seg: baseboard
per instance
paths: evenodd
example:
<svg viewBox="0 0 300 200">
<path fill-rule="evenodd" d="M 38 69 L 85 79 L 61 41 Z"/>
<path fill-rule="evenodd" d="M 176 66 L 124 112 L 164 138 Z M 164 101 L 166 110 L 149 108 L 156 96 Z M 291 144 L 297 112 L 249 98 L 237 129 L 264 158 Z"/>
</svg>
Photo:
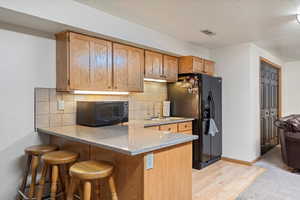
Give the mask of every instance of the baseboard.
<svg viewBox="0 0 300 200">
<path fill-rule="evenodd" d="M 259 157 L 251 162 L 247 161 L 239 160 L 226 157 L 222 157 L 221 160 L 227 161 L 230 162 L 244 165 L 251 166 L 261 158 Z"/>
</svg>

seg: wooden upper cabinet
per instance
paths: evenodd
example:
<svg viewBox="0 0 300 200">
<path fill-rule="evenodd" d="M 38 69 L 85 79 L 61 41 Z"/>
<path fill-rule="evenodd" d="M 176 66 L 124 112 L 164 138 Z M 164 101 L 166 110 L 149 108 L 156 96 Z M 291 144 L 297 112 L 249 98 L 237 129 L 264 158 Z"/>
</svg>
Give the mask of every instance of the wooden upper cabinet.
<svg viewBox="0 0 300 200">
<path fill-rule="evenodd" d="M 205 73 L 209 75 L 213 75 L 214 73 L 215 63 L 212 61 L 208 60 L 204 60 L 204 73 Z"/>
<path fill-rule="evenodd" d="M 70 57 L 70 62 L 69 71 L 70 69 L 69 85 L 70 89 L 81 89 L 85 90 L 89 89 L 90 65 L 90 42 L 89 38 L 81 35 L 74 34 L 70 34 L 70 41 L 69 45 L 70 51 L 69 55 Z"/>
<path fill-rule="evenodd" d="M 143 92 L 144 67 L 144 49 L 135 48 L 130 46 L 114 43 L 113 46 L 113 53 L 114 51 L 113 58 L 113 90 L 117 91 Z"/>
<path fill-rule="evenodd" d="M 163 71 L 163 55 L 159 53 L 145 50 L 145 78 L 149 78 L 160 79 L 164 78 Z"/>
<path fill-rule="evenodd" d="M 214 73 L 214 62 L 200 58 L 192 56 L 183 56 L 185 57 L 180 57 L 179 66 L 179 74 L 188 73 L 200 73 L 204 74 L 213 75 Z"/>
<path fill-rule="evenodd" d="M 180 74 L 185 73 L 203 73 L 204 69 L 204 66 L 203 59 L 197 57 L 191 56 L 183 56 L 185 57 L 180 57 L 179 66 L 179 72 Z"/>
<path fill-rule="evenodd" d="M 178 78 L 178 58 L 166 55 L 164 55 L 163 58 L 163 75 L 165 75 L 167 81 L 170 82 L 176 82 Z"/>
<path fill-rule="evenodd" d="M 64 32 L 56 35 L 57 47 L 57 90 L 61 91 L 84 90 L 112 90 L 112 43 L 108 41 L 95 38 L 71 32 Z"/>
<path fill-rule="evenodd" d="M 195 57 L 193 57 L 193 71 L 196 73 L 203 73 L 204 71 L 204 64 L 203 59 Z"/>
<path fill-rule="evenodd" d="M 97 39 L 93 39 L 90 43 L 90 54 L 91 52 L 90 59 L 90 88 L 93 90 L 111 90 L 112 88 L 112 43 L 104 40 Z"/>
</svg>

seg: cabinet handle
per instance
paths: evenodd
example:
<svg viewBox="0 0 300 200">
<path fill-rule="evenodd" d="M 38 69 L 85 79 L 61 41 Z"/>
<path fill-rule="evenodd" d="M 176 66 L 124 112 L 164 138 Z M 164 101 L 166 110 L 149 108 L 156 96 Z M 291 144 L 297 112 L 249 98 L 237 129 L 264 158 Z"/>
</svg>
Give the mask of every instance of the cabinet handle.
<svg viewBox="0 0 300 200">
<path fill-rule="evenodd" d="M 108 86 L 109 90 L 111 87 L 112 86 Z"/>
<path fill-rule="evenodd" d="M 168 128 L 169 131 L 171 131 L 171 128 Z"/>
</svg>

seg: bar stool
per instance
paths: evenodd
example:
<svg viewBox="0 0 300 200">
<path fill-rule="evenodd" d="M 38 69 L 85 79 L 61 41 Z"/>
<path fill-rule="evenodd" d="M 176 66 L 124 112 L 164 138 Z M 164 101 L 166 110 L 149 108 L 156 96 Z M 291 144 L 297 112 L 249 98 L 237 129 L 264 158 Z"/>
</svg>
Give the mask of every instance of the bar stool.
<svg viewBox="0 0 300 200">
<path fill-rule="evenodd" d="M 39 183 L 39 189 L 37 195 L 37 200 L 41 200 L 44 192 L 44 186 L 48 169 L 49 168 L 51 168 L 51 179 L 50 198 L 51 200 L 55 200 L 56 199 L 58 182 L 58 176 L 59 178 L 62 186 L 62 190 L 66 196 L 66 191 L 68 187 L 69 181 L 67 170 L 65 166 L 73 163 L 78 159 L 79 155 L 79 154 L 73 152 L 65 151 L 55 151 L 43 155 L 42 158 L 43 163 L 44 161 L 44 165 L 41 173 L 41 177 Z M 65 172 L 65 174 L 62 173 Z"/>
<path fill-rule="evenodd" d="M 96 185 L 96 192 L 97 198 L 100 194 L 100 187 L 97 181 L 95 180 L 99 179 L 108 178 L 109 187 L 111 191 L 112 199 L 113 200 L 118 200 L 115 184 L 112 174 L 113 174 L 114 166 L 111 164 L 107 162 L 101 161 L 96 161 L 90 160 L 92 161 L 85 161 L 76 163 L 70 167 L 69 173 L 71 177 L 71 180 L 67 196 L 67 200 L 73 200 L 73 195 L 81 180 L 83 183 L 83 196 L 81 191 L 81 198 L 79 199 L 85 200 L 89 200 L 91 199 L 91 195 L 92 181 L 95 181 Z"/>
<path fill-rule="evenodd" d="M 38 166 L 39 168 L 40 157 L 46 153 L 48 153 L 54 151 L 58 149 L 58 147 L 54 145 L 36 145 L 28 147 L 25 149 L 25 153 L 27 156 L 27 162 L 24 173 L 22 182 L 18 192 L 19 192 L 19 199 L 33 199 L 35 194 L 35 189 L 37 172 Z M 31 181 L 29 189 L 28 196 L 26 196 L 25 192 L 30 169 L 31 169 Z"/>
</svg>

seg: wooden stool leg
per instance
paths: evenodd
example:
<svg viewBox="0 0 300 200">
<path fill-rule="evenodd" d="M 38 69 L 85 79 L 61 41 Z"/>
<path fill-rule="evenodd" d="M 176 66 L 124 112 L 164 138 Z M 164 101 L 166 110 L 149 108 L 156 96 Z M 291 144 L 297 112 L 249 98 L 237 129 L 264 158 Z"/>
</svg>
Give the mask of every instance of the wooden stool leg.
<svg viewBox="0 0 300 200">
<path fill-rule="evenodd" d="M 24 173 L 22 183 L 20 187 L 20 191 L 24 194 L 25 192 L 27 181 L 29 173 L 31 163 L 32 157 L 32 155 L 27 155 L 27 162 Z M 19 195 L 19 199 L 21 200 L 23 199 L 22 195 Z"/>
<path fill-rule="evenodd" d="M 51 200 L 55 200 L 56 198 L 57 186 L 58 182 L 57 184 L 59 170 L 57 165 L 53 165 L 55 166 L 52 166 L 52 170 L 51 185 L 51 189 L 50 198 Z"/>
<path fill-rule="evenodd" d="M 63 196 L 66 198 L 67 195 L 65 181 L 64 176 L 64 172 L 62 168 L 62 166 L 60 166 L 59 169 L 59 177 L 61 189 L 62 193 L 63 191 Z"/>
<path fill-rule="evenodd" d="M 100 184 L 99 180 L 95 180 L 95 193 L 96 197 L 95 195 L 95 200 L 100 200 Z"/>
<path fill-rule="evenodd" d="M 30 187 L 28 196 L 30 200 L 34 197 L 35 190 L 36 180 L 37 169 L 39 162 L 39 157 L 37 156 L 33 156 L 32 158 L 31 169 L 31 173 L 32 175 Z"/>
<path fill-rule="evenodd" d="M 110 189 L 111 190 L 112 200 L 118 200 L 116 189 L 114 180 L 113 176 L 110 176 L 108 180 Z"/>
<path fill-rule="evenodd" d="M 91 200 L 91 182 L 87 181 L 85 182 L 84 183 L 84 190 L 83 193 L 84 191 L 84 196 L 83 200 Z"/>
<path fill-rule="evenodd" d="M 74 194 L 75 191 L 78 186 L 79 181 L 73 177 L 71 177 L 70 183 L 68 189 L 67 196 L 67 200 L 73 200 Z"/>
<path fill-rule="evenodd" d="M 43 195 L 44 191 L 45 183 L 47 174 L 48 166 L 46 163 L 43 168 L 41 173 L 41 177 L 39 181 L 39 188 L 37 194 L 37 200 L 42 200 Z"/>
</svg>

